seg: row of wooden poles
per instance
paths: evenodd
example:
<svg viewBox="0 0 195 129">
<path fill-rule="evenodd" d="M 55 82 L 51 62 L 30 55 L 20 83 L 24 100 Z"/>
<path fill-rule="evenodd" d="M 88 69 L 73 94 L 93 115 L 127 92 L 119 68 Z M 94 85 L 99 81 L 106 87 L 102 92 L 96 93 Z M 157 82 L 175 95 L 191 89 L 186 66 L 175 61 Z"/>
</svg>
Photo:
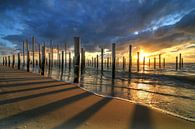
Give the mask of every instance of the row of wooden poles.
<svg viewBox="0 0 195 129">
<path fill-rule="evenodd" d="M 73 59 L 74 77 L 74 82 L 78 82 L 80 71 L 82 72 L 85 68 L 86 60 L 85 54 L 85 50 L 82 48 L 80 48 L 80 38 L 78 37 L 74 37 L 74 55 Z M 52 68 L 54 63 L 53 58 L 53 46 L 51 42 L 50 45 L 50 53 L 48 53 L 49 57 L 49 63 L 47 63 L 46 58 L 46 49 L 45 44 L 41 46 L 39 43 L 39 61 L 36 60 L 36 65 L 39 65 L 39 68 L 41 75 L 44 75 L 45 70 L 45 66 L 48 65 L 49 70 Z M 114 42 L 112 45 L 112 51 L 111 58 L 107 57 L 107 61 L 106 62 L 108 68 L 111 64 L 112 70 L 112 76 L 113 80 L 115 78 L 116 60 L 116 45 Z M 60 60 L 59 45 L 57 48 L 57 54 L 59 69 L 62 69 L 61 70 L 63 74 L 64 66 L 67 67 L 67 48 L 65 43 L 65 52 L 61 50 L 61 63 Z M 23 44 L 23 68 L 25 65 L 25 42 L 26 44 L 26 53 L 27 51 L 26 60 L 26 68 L 29 73 L 30 69 L 30 52 L 29 47 L 27 39 Z M 12 65 L 11 63 L 10 56 L 7 56 L 3 57 L 3 65 L 11 67 L 11 64 L 14 69 L 15 65 L 15 55 L 12 55 Z M 98 54 L 96 58 L 91 57 L 93 58 L 92 59 L 87 61 L 88 66 L 96 67 L 98 70 L 99 64 L 99 57 Z M 128 71 L 130 75 L 132 72 L 132 45 L 129 45 L 129 56 L 128 58 L 129 60 Z M 181 54 L 179 54 L 179 59 L 177 55 L 176 60 L 176 70 L 184 68 L 183 67 L 183 59 Z M 32 60 L 32 66 L 34 69 L 35 65 L 35 37 L 32 37 L 32 55 L 33 53 Z M 104 68 L 104 50 L 102 47 L 101 52 L 101 63 L 100 61 L 101 72 L 103 72 Z M 140 52 L 137 52 L 137 70 L 139 73 L 140 69 Z M 160 70 L 163 64 L 163 68 L 165 68 L 165 58 L 163 58 L 163 63 L 161 63 L 161 54 L 159 54 L 159 68 Z M 21 65 L 21 56 L 20 52 L 17 54 L 18 58 L 18 69 L 20 69 Z M 71 57 L 71 52 L 68 53 L 69 57 L 69 69 L 71 69 L 71 62 L 72 64 Z M 126 60 L 124 56 L 123 58 L 122 65 L 124 71 L 126 64 Z M 157 65 L 156 61 L 156 57 L 154 57 L 154 59 L 153 64 L 155 70 Z M 143 72 L 145 69 L 145 62 L 146 58 L 144 56 L 143 63 Z M 150 67 L 151 66 L 150 59 L 150 57 L 148 61 L 148 66 Z"/>
</svg>

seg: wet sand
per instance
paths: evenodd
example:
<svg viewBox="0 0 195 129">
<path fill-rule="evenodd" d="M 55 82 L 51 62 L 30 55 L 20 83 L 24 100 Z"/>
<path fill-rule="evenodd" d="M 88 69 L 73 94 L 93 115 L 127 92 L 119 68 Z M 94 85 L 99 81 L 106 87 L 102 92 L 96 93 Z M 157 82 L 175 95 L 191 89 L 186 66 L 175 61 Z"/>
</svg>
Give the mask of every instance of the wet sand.
<svg viewBox="0 0 195 129">
<path fill-rule="evenodd" d="M 0 66 L 0 129 L 62 129 L 80 128 L 81 129 L 195 129 L 195 123 L 191 122 L 172 116 L 166 114 L 159 111 L 135 104 L 128 102 L 120 100 L 108 98 L 103 98 L 92 94 L 81 89 L 75 84 L 71 84 L 63 82 L 57 81 L 53 79 L 47 77 L 43 77 L 37 74 L 29 73 L 2 66 Z"/>
</svg>

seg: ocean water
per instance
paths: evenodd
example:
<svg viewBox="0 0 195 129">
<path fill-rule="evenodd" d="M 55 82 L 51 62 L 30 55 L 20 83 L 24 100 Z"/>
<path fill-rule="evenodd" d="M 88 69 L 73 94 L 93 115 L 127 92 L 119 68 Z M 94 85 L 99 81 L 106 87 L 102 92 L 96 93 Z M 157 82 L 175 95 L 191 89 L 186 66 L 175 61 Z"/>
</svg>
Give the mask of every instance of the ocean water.
<svg viewBox="0 0 195 129">
<path fill-rule="evenodd" d="M 175 64 L 171 64 L 166 64 L 166 69 L 158 69 L 158 65 L 157 70 L 153 70 L 153 68 L 145 67 L 145 71 L 142 71 L 142 66 L 140 66 L 140 72 L 136 72 L 136 66 L 133 65 L 132 74 L 128 74 L 128 65 L 124 71 L 121 65 L 117 65 L 116 70 L 116 77 L 113 81 L 111 73 L 111 68 L 104 66 L 104 70 L 102 73 L 100 70 L 100 64 L 98 69 L 91 66 L 86 66 L 85 70 L 80 74 L 79 83 L 80 87 L 91 92 L 104 96 L 114 97 L 135 103 L 138 103 L 161 111 L 190 121 L 195 121 L 195 64 L 184 64 L 184 69 L 177 71 L 175 69 Z M 59 67 L 54 65 L 51 71 L 47 67 L 45 71 L 45 76 L 48 76 L 58 80 L 61 80 L 72 83 L 74 78 L 73 68 L 69 69 L 68 67 L 63 69 L 63 73 Z M 30 69 L 34 72 L 39 73 L 38 65 L 35 69 Z"/>
</svg>

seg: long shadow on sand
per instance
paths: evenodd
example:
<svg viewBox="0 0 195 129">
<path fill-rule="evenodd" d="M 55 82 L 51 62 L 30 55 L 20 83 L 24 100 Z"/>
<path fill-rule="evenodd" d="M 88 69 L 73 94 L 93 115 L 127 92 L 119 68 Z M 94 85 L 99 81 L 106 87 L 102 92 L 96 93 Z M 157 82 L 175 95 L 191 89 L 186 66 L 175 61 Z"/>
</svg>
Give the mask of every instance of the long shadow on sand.
<svg viewBox="0 0 195 129">
<path fill-rule="evenodd" d="M 81 125 L 93 115 L 99 110 L 102 108 L 113 99 L 109 98 L 102 98 L 101 100 L 89 107 L 77 115 L 67 121 L 66 121 L 62 124 L 54 128 L 55 129 L 60 129 L 69 128 L 73 129 L 77 128 Z"/>
<path fill-rule="evenodd" d="M 15 127 L 21 123 L 24 123 L 34 118 L 36 118 L 46 114 L 47 113 L 54 111 L 64 106 L 72 103 L 82 99 L 91 95 L 93 93 L 85 92 L 74 96 L 73 96 L 63 99 L 50 103 L 45 105 L 28 110 L 8 117 L 0 120 L 0 127 L 3 127 L 5 129 L 12 128 L 10 127 Z"/>
<path fill-rule="evenodd" d="M 135 110 L 133 115 L 132 122 L 130 122 L 130 124 L 129 129 L 153 129 L 151 120 L 150 115 L 150 109 L 148 109 L 148 107 L 143 106 L 136 104 L 135 105 Z"/>
<path fill-rule="evenodd" d="M 29 99 L 35 98 L 47 95 L 49 95 L 53 94 L 67 91 L 75 89 L 77 89 L 79 88 L 75 86 L 73 87 L 67 88 L 53 91 L 40 93 L 39 94 L 35 94 L 27 96 L 24 96 L 16 98 L 9 99 L 3 100 L 0 101 L 0 105 L 10 104 L 13 103 L 26 100 Z"/>
</svg>

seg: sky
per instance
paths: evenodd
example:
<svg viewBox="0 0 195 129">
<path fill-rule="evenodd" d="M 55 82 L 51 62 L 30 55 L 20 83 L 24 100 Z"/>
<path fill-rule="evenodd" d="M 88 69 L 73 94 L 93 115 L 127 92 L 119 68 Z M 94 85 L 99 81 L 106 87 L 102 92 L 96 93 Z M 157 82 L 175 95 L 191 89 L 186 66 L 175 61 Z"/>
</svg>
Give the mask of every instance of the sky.
<svg viewBox="0 0 195 129">
<path fill-rule="evenodd" d="M 78 36 L 81 38 L 81 45 L 86 51 L 92 55 L 96 51 L 100 51 L 100 48 L 111 49 L 111 44 L 116 42 L 117 50 L 117 54 L 120 55 L 127 56 L 128 48 L 129 43 L 133 45 L 134 56 L 138 50 L 142 55 L 152 57 L 161 54 L 165 57 L 167 57 L 170 62 L 180 53 L 182 53 L 185 61 L 188 62 L 195 62 L 195 0 L 0 0 L 0 55 L 6 55 L 21 49 L 23 40 L 28 39 L 31 43 L 31 38 L 34 34 L 37 43 L 41 43 L 46 42 L 48 45 L 50 40 L 53 40 L 54 45 L 60 44 L 62 47 L 65 42 L 72 48 L 73 41 L 73 37 Z"/>
</svg>

